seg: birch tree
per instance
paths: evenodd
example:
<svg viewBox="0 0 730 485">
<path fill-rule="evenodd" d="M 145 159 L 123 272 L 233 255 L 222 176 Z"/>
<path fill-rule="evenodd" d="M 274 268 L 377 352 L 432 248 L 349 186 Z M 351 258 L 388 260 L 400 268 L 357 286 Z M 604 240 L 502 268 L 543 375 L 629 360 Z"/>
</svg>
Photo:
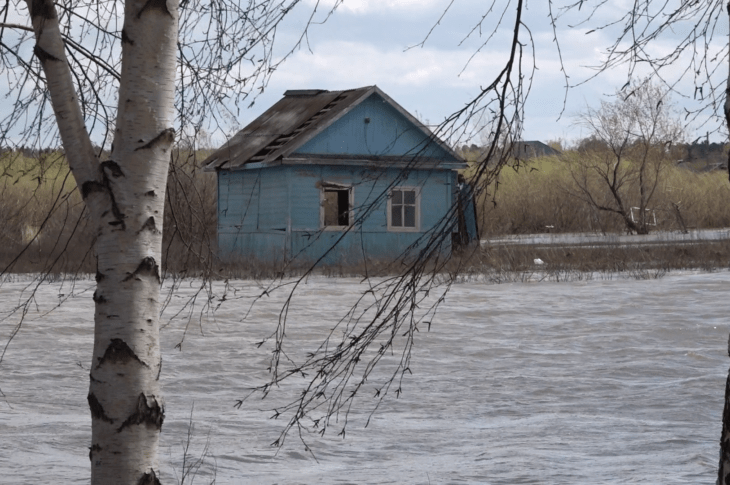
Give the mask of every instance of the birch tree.
<svg viewBox="0 0 730 485">
<path fill-rule="evenodd" d="M 235 3 L 179 0 L 129 0 L 118 2 L 26 0 L 31 26 L 22 23 L 23 16 L 10 1 L 0 8 L 0 60 L 15 95 L 8 98 L 14 107 L 0 123 L 0 143 L 12 136 L 44 136 L 47 125 L 46 98 L 48 94 L 64 150 L 95 231 L 95 252 L 98 259 L 94 343 L 88 399 L 92 417 L 91 463 L 93 484 L 158 484 L 157 442 L 164 419 L 164 402 L 158 384 L 161 367 L 158 333 L 163 200 L 170 150 L 184 123 L 197 130 L 205 119 L 222 122 L 263 88 L 285 55 L 273 56 L 272 43 L 279 23 L 300 0 Z M 301 428 L 313 410 L 323 409 L 328 418 L 350 408 L 355 395 L 386 351 L 392 351 L 399 335 L 401 355 L 378 394 L 381 400 L 391 388 L 398 394 L 403 377 L 408 374 L 414 335 L 431 322 L 412 317 L 423 295 L 437 287 L 445 270 L 453 277 L 464 266 L 439 258 L 454 226 L 446 220 L 418 247 L 418 257 L 370 293 L 381 292 L 376 319 L 347 327 L 340 342 L 324 342 L 319 351 L 300 366 L 279 370 L 281 343 L 285 336 L 286 307 L 275 333 L 276 349 L 271 384 L 309 372 L 313 379 L 299 400 L 283 411 L 291 413 L 284 431 Z M 479 197 L 508 159 L 510 147 L 500 141 L 520 139 L 525 104 L 535 69 L 533 37 L 525 19 L 526 0 L 492 1 L 467 29 L 466 36 L 486 34 L 479 50 L 500 39 L 501 67 L 490 73 L 471 101 L 444 121 L 435 134 L 455 141 L 472 126 L 486 127 L 488 147 L 472 173 Z M 689 52 L 691 73 L 698 72 L 696 90 L 712 114 L 724 99 L 725 85 L 713 84 L 715 28 L 726 4 L 719 0 L 664 2 L 637 0 L 611 25 L 619 27 L 617 39 L 599 62 L 598 72 L 626 63 L 630 78 L 636 66 L 649 64 L 658 76 Z M 548 1 L 558 49 L 560 23 L 577 15 L 588 26 L 598 10 L 614 6 L 603 0 Z M 676 41 L 677 49 L 651 56 L 646 48 L 678 24 L 694 26 Z M 113 143 L 108 159 L 94 150 L 88 130 L 108 131 Z M 730 423 L 723 430 L 720 481 L 727 484 L 725 464 L 730 462 Z M 331 388 L 337 391 L 325 407 L 317 399 Z M 28 42 L 32 42 L 35 61 L 26 56 Z"/>
<path fill-rule="evenodd" d="M 164 419 L 164 404 L 158 382 L 162 364 L 159 346 L 159 308 L 161 241 L 161 228 L 168 163 L 174 136 L 174 90 L 178 19 L 178 1 L 132 0 L 125 4 L 122 37 L 122 63 L 113 148 L 109 160 L 101 162 L 92 146 L 74 87 L 55 5 L 51 0 L 29 0 L 27 4 L 36 40 L 34 51 L 44 71 L 67 160 L 96 229 L 97 280 L 94 343 L 88 399 L 92 420 L 92 436 L 90 450 L 92 483 L 158 483 L 158 438 Z"/>
<path fill-rule="evenodd" d="M 249 97 L 241 85 L 263 89 L 281 57 L 275 59 L 271 47 L 276 27 L 298 1 L 222 5 L 173 0 L 127 0 L 121 3 L 56 3 L 52 0 L 26 0 L 30 26 L 8 22 L 0 23 L 0 53 L 7 76 L 14 76 L 14 108 L 0 124 L 0 142 L 15 136 L 28 136 L 46 126 L 44 110 L 47 92 L 65 155 L 94 230 L 96 262 L 95 327 L 88 402 L 93 422 L 90 448 L 92 484 L 159 484 L 158 441 L 166 409 L 158 382 L 162 366 L 159 339 L 162 225 L 169 161 L 177 130 L 185 123 L 197 128 L 204 119 L 227 114 L 219 100 L 232 96 L 236 103 Z M 108 159 L 94 149 L 87 127 L 100 124 L 113 141 Z M 32 33 L 34 61 L 24 58 L 24 47 L 32 40 L 25 33 Z M 5 20 L 19 15 L 8 2 L 0 11 Z M 246 70 L 245 61 L 252 61 L 258 67 Z M 114 59 L 121 53 L 121 64 Z"/>
<path fill-rule="evenodd" d="M 90 368 L 88 402 L 92 419 L 90 452 L 92 484 L 159 484 L 158 441 L 166 408 L 158 382 L 162 366 L 159 339 L 160 290 L 164 202 L 170 153 L 177 134 L 189 126 L 195 131 L 205 122 L 221 123 L 264 88 L 275 69 L 301 42 L 315 15 L 305 17 L 301 36 L 292 48 L 275 57 L 272 45 L 278 24 L 300 1 L 251 1 L 245 4 L 175 0 L 129 0 L 118 2 L 27 0 L 30 27 L 22 23 L 23 16 L 9 2 L 0 8 L 0 57 L 14 107 L 0 122 L 0 144 L 17 137 L 51 140 L 57 129 L 66 159 L 82 197 L 95 235 L 96 272 L 94 349 Z M 344 390 L 360 357 L 383 336 L 404 325 L 411 327 L 406 333 L 404 358 L 391 372 L 394 379 L 407 373 L 416 320 L 407 317 L 415 307 L 414 295 L 438 283 L 428 263 L 451 238 L 451 222 L 446 220 L 428 237 L 428 244 L 399 280 L 385 288 L 384 301 L 393 302 L 364 338 L 355 341 L 347 351 L 311 361 L 306 366 L 335 365 L 324 383 L 340 379 Z M 466 106 L 449 117 L 438 134 L 462 132 L 472 119 L 493 111 L 500 113 L 493 118 L 494 141 L 506 130 L 518 130 L 522 100 L 522 0 L 507 6 L 515 14 L 505 66 Z M 93 147 L 89 130 L 99 130 L 112 142 L 109 157 Z M 336 395 L 328 411 L 334 414 L 352 401 Z M 48 129 L 47 96 L 54 115 L 56 129 Z M 365 369 L 367 375 L 384 354 L 383 348 Z M 496 160 L 502 147 L 494 142 L 489 156 Z M 311 403 L 311 393 L 302 401 L 305 408 Z M 273 372 L 274 380 L 289 372 Z M 479 175 L 488 178 L 492 168 Z"/>
</svg>

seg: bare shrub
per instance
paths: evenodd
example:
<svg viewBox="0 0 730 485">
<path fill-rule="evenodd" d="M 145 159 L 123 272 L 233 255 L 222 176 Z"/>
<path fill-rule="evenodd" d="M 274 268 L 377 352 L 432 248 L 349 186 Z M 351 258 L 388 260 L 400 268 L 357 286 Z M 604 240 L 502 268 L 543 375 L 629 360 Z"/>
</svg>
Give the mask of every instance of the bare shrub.
<svg viewBox="0 0 730 485">
<path fill-rule="evenodd" d="M 479 206 L 480 226 L 483 230 L 482 235 L 584 232 L 619 233 L 626 231 L 624 222 L 620 216 L 599 210 L 583 199 L 574 195 L 577 190 L 571 175 L 572 167 L 581 155 L 577 150 L 564 152 L 562 157 L 549 157 L 533 160 L 517 170 L 505 170 L 499 176 L 495 204 L 490 200 L 481 200 Z M 730 197 L 730 187 L 725 173 L 718 171 L 699 173 L 673 162 L 663 166 L 662 177 L 654 192 L 647 214 L 652 217 L 653 231 L 680 231 L 730 227 L 730 207 L 717 202 Z"/>
<path fill-rule="evenodd" d="M 217 248 L 216 239 L 217 213 L 216 194 L 216 178 L 214 174 L 204 173 L 200 164 L 209 154 L 191 150 L 177 150 L 173 152 L 168 176 L 164 226 L 166 228 L 163 238 L 163 270 L 178 273 L 200 274 L 210 271 L 214 262 Z"/>
<path fill-rule="evenodd" d="M 90 272 L 94 269 L 91 251 L 93 237 L 87 224 L 81 199 L 77 191 L 75 182 L 60 152 L 48 150 L 37 153 L 26 153 L 19 151 L 5 151 L 0 157 L 0 223 L 4 229 L 0 233 L 0 264 L 5 272 L 38 272 L 49 269 L 51 273 L 70 272 Z"/>
<path fill-rule="evenodd" d="M 75 272 L 94 273 L 96 269 L 92 250 L 94 239 L 76 184 L 60 151 L 45 151 L 40 153 L 26 153 L 19 150 L 6 152 L 0 156 L 0 219 L 3 229 L 0 233 L 0 263 L 5 272 L 40 272 L 61 273 Z M 193 151 L 178 150 L 173 153 L 168 180 L 165 211 L 165 227 L 170 228 L 165 232 L 163 268 L 168 271 L 200 274 L 214 262 L 216 251 L 216 198 L 215 176 L 201 172 L 199 164 L 207 154 Z"/>
</svg>

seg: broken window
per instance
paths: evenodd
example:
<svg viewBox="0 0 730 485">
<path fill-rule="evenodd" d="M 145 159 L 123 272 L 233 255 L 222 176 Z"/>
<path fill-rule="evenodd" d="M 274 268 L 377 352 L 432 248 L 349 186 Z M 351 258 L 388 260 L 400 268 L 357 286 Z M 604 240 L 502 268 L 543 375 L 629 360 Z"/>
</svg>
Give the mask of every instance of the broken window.
<svg viewBox="0 0 730 485">
<path fill-rule="evenodd" d="M 324 228 L 331 227 L 345 227 L 351 225 L 351 198 L 352 188 L 339 186 L 325 186 L 323 189 L 322 212 L 322 220 Z"/>
<path fill-rule="evenodd" d="M 392 230 L 418 230 L 419 209 L 418 192 L 415 188 L 407 188 L 399 187 L 391 190 L 389 200 L 389 214 L 388 227 Z"/>
</svg>

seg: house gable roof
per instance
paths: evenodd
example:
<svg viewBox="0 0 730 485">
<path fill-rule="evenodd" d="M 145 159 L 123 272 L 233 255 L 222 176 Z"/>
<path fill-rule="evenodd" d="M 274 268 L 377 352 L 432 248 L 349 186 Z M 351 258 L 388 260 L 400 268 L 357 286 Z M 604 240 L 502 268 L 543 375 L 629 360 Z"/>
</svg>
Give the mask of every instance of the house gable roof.
<svg viewBox="0 0 730 485">
<path fill-rule="evenodd" d="M 369 86 L 356 89 L 341 91 L 309 90 L 291 90 L 286 92 L 283 98 L 233 137 L 203 162 L 206 171 L 244 168 L 246 164 L 267 165 L 282 159 L 293 158 L 298 159 L 315 157 L 320 153 L 324 159 L 341 158 L 369 159 L 374 162 L 392 160 L 393 156 L 429 159 L 432 163 L 436 159 L 454 163 L 463 163 L 463 159 L 422 124 L 376 86 Z M 401 142 L 400 151 L 383 153 L 382 149 L 374 152 L 355 146 L 344 147 L 323 143 L 323 139 L 330 138 L 342 129 L 350 112 L 364 109 L 359 105 L 373 96 L 389 111 L 391 118 L 400 118 L 400 135 L 394 132 L 396 139 L 407 133 L 412 147 L 404 149 Z"/>
<path fill-rule="evenodd" d="M 301 155 L 305 154 L 311 157 L 322 156 L 365 156 L 369 158 L 382 157 L 408 159 L 414 157 L 424 161 L 428 160 L 450 162 L 461 161 L 452 154 L 451 150 L 438 143 L 430 131 L 424 131 L 425 127 L 378 93 L 372 93 L 327 126 L 321 126 L 319 132 L 286 156 Z"/>
</svg>

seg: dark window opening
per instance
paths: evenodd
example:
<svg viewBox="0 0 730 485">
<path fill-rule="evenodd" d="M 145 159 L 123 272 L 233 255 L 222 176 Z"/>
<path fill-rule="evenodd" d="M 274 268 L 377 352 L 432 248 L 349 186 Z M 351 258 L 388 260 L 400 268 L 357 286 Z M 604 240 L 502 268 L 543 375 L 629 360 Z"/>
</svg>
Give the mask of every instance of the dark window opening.
<svg viewBox="0 0 730 485">
<path fill-rule="evenodd" d="M 323 204 L 324 210 L 324 226 L 350 226 L 350 189 L 324 189 L 324 200 Z"/>
<path fill-rule="evenodd" d="M 391 191 L 391 227 L 400 228 L 416 228 L 416 190 L 395 189 Z"/>
</svg>

